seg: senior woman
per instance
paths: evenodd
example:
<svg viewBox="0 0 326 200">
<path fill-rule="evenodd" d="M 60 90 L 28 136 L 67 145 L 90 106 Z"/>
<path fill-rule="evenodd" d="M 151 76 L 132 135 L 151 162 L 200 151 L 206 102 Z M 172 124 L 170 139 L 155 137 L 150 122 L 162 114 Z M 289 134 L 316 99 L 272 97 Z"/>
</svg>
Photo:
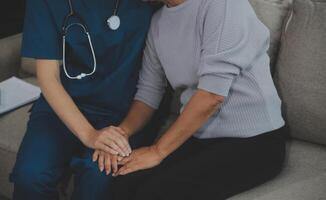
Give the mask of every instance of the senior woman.
<svg viewBox="0 0 326 200">
<path fill-rule="evenodd" d="M 120 161 L 121 167 L 115 175 L 117 177 L 114 192 L 117 200 L 143 200 L 224 199 L 262 183 L 272 178 L 281 171 L 284 158 L 285 143 L 280 129 L 285 125 L 281 115 L 281 103 L 273 82 L 270 71 L 268 51 L 270 37 L 268 29 L 260 22 L 247 0 L 165 0 L 166 5 L 154 15 L 149 34 L 135 100 L 128 115 L 119 126 L 130 136 L 143 127 L 160 104 L 168 80 L 174 89 L 183 88 L 180 100 L 182 104 L 181 114 L 175 122 L 153 145 L 134 150 L 131 155 Z"/>
</svg>

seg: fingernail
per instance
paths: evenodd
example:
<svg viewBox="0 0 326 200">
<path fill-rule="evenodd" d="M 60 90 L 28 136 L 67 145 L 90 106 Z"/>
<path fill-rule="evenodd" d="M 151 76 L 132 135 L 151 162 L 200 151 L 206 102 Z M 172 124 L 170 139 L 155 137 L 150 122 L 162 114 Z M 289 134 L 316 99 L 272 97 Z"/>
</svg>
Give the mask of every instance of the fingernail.
<svg viewBox="0 0 326 200">
<path fill-rule="evenodd" d="M 102 167 L 101 166 L 100 171 L 103 172 L 104 168 Z"/>
<path fill-rule="evenodd" d="M 109 175 L 110 172 L 108 171 L 106 171 L 106 175 Z"/>
</svg>

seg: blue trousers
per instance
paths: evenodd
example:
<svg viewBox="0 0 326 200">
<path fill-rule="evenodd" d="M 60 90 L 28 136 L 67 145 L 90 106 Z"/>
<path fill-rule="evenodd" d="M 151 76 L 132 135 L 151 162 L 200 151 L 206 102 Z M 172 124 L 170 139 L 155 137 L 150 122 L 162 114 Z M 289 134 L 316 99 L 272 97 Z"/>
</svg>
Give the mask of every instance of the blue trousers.
<svg viewBox="0 0 326 200">
<path fill-rule="evenodd" d="M 58 185 L 64 178 L 68 171 L 73 171 L 75 175 L 74 180 L 74 190 L 72 200 L 108 200 L 110 195 L 110 187 L 112 176 L 107 176 L 99 171 L 97 163 L 93 163 L 91 158 L 93 150 L 87 148 L 75 137 L 55 114 L 54 112 L 37 111 L 33 111 L 30 116 L 26 133 L 21 144 L 17 157 L 16 163 L 12 173 L 10 179 L 14 184 L 14 189 L 13 200 L 49 200 L 58 199 L 59 193 L 57 189 Z M 116 125 L 117 121 L 112 119 L 108 116 L 93 114 L 85 114 L 88 119 L 95 128 L 100 129 L 112 125 Z M 155 138 L 155 134 L 148 135 L 144 132 L 131 139 L 131 147 L 135 147 L 149 143 Z"/>
</svg>

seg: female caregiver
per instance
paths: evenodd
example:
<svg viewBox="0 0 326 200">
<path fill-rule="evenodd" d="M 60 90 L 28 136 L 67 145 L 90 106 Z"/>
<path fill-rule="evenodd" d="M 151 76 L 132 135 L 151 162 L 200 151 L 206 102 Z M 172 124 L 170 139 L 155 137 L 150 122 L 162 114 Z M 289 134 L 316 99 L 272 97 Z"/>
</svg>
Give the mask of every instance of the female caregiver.
<svg viewBox="0 0 326 200">
<path fill-rule="evenodd" d="M 137 149 L 119 162 L 123 166 L 114 174 L 118 176 L 113 190 L 114 200 L 217 200 L 224 199 L 262 183 L 270 179 L 280 172 L 283 163 L 285 143 L 281 132 L 284 122 L 281 116 L 281 103 L 271 77 L 267 51 L 269 46 L 269 31 L 257 18 L 248 0 L 165 0 L 166 5 L 154 15 L 149 34 L 135 100 L 128 115 L 120 126 L 130 135 L 140 129 L 150 117 L 159 104 L 163 94 L 167 79 L 174 88 L 183 88 L 180 100 L 183 106 L 179 117 L 154 145 Z"/>
<path fill-rule="evenodd" d="M 27 0 L 26 14 L 23 38 L 22 56 L 36 59 L 38 80 L 43 94 L 33 106 L 26 134 L 22 142 L 11 178 L 14 185 L 13 200 L 37 200 L 58 199 L 57 186 L 67 172 L 68 168 L 72 167 L 76 175 L 73 198 L 77 200 L 95 200 L 108 199 L 110 191 L 109 186 L 112 177 L 106 175 L 111 171 L 100 172 L 96 163 L 92 162 L 92 149 L 100 149 L 109 153 L 106 158 L 108 162 L 116 162 L 117 155 L 126 156 L 131 152 L 126 135 L 120 134 L 121 130 L 110 126 L 118 124 L 127 112 L 135 94 L 142 53 L 152 15 L 154 11 L 152 7 L 140 0 Z M 150 140 L 156 136 L 148 136 L 130 140 L 132 145 L 140 145 L 146 140 Z M 64 63 L 61 67 L 59 59 Z"/>
</svg>

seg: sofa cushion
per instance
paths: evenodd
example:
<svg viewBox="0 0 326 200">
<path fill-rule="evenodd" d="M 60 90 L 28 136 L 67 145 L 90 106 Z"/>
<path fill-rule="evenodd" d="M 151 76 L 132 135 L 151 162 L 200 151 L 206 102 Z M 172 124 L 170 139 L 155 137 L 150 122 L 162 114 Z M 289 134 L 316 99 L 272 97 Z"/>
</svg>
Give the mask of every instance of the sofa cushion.
<svg viewBox="0 0 326 200">
<path fill-rule="evenodd" d="M 271 64 L 272 68 L 274 67 L 276 59 L 278 54 L 280 39 L 281 34 L 284 21 L 289 12 L 291 5 L 292 0 L 249 0 L 253 7 L 259 19 L 269 28 L 271 35 L 269 54 L 271 58 Z"/>
<path fill-rule="evenodd" d="M 277 86 L 284 103 L 284 114 L 292 137 L 326 145 L 326 108 L 325 104 L 326 100 L 326 27 L 325 19 L 326 13 L 326 0 L 295 0 L 292 15 L 282 39 L 282 45 L 276 70 L 275 78 Z"/>
<path fill-rule="evenodd" d="M 17 34 L 0 40 L 0 81 L 4 80 L 14 75 L 17 75 L 20 67 L 20 54 L 21 38 L 22 38 L 21 34 Z"/>
<path fill-rule="evenodd" d="M 30 104 L 8 113 L 1 116 L 0 117 L 0 139 L 1 137 L 0 144 L 0 148 L 4 149 L 11 152 L 17 152 L 18 149 L 21 141 L 26 129 L 27 122 L 29 118 L 29 114 L 28 111 L 31 107 L 31 104 Z M 32 78 L 23 79 L 26 81 L 35 85 L 36 85 L 36 78 L 30 77 Z"/>
<path fill-rule="evenodd" d="M 1 196 L 2 197 L 3 196 L 7 198 L 12 198 L 13 186 L 9 181 L 9 175 L 11 172 L 15 162 L 16 158 L 16 153 L 14 152 L 7 151 L 6 149 L 2 149 L 2 147 L 0 147 L 0 164 L 1 162 L 0 171 L 0 199 L 2 200 Z"/>
<path fill-rule="evenodd" d="M 287 146 L 288 152 L 285 168 L 278 177 L 258 187 L 230 198 L 230 200 L 303 200 L 310 200 L 325 199 L 326 195 L 326 147 L 309 143 L 294 140 L 294 141 L 289 142 Z"/>
</svg>

